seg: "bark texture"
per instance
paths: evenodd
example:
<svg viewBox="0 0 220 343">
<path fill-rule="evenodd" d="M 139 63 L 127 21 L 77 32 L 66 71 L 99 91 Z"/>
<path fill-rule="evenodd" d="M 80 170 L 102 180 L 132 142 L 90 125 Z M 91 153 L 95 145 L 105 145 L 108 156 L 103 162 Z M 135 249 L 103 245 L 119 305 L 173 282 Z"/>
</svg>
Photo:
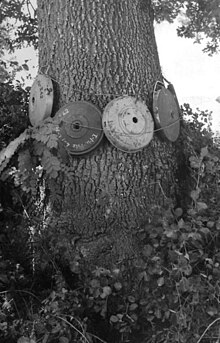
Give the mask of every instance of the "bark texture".
<svg viewBox="0 0 220 343">
<path fill-rule="evenodd" d="M 52 0 L 48 1 L 38 0 L 39 34 L 39 61 L 40 71 L 49 75 L 55 82 L 55 97 L 54 114 L 63 105 L 71 101 L 80 100 L 90 101 L 103 110 L 109 101 L 123 94 L 135 96 L 145 101 L 149 108 L 152 109 L 152 94 L 154 83 L 162 77 L 154 33 L 151 0 Z M 140 244 L 136 235 L 145 223 L 149 223 L 156 208 L 164 202 L 165 196 L 170 197 L 175 195 L 175 175 L 177 164 L 175 156 L 175 144 L 163 141 L 154 133 L 154 138 L 148 146 L 138 153 L 128 154 L 116 149 L 104 138 L 99 147 L 87 155 L 72 157 L 71 164 L 71 177 L 63 181 L 63 199 L 65 205 L 60 220 L 66 223 L 66 233 L 69 238 L 69 250 L 73 257 L 78 253 L 93 264 L 109 265 L 137 255 Z M 72 236 L 74 243 L 70 245 Z"/>
</svg>

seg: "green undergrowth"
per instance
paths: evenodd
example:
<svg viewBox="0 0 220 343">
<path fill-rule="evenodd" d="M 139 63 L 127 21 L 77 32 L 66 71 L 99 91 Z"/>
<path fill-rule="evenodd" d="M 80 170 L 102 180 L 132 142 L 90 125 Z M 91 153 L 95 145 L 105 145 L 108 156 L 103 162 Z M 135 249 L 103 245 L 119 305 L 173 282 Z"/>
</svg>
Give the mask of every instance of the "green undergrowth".
<svg viewBox="0 0 220 343">
<path fill-rule="evenodd" d="M 71 171 L 60 157 L 58 141 L 54 129 L 54 124 L 51 120 L 28 131 L 4 152 L 2 156 L 0 187 L 0 220 L 0 342 L 39 343 L 105 342 L 114 343 L 127 342 L 136 343 L 217 343 L 220 338 L 220 244 L 220 155 L 219 146 L 210 129 L 208 112 L 193 112 L 187 104 L 182 109 L 184 117 L 191 120 L 182 122 L 182 134 L 177 144 L 177 150 L 181 147 L 182 165 L 187 176 L 179 188 L 179 201 L 177 206 L 172 199 L 167 199 L 165 206 L 156 210 L 150 222 L 137 230 L 140 255 L 134 259 L 124 260 L 109 269 L 98 266 L 92 270 L 79 259 L 75 262 L 68 259 L 67 253 L 69 241 L 62 216 L 55 226 L 47 226 L 48 206 L 48 193 L 54 205 L 62 203 L 59 185 L 61 172 L 72 178 Z"/>
</svg>

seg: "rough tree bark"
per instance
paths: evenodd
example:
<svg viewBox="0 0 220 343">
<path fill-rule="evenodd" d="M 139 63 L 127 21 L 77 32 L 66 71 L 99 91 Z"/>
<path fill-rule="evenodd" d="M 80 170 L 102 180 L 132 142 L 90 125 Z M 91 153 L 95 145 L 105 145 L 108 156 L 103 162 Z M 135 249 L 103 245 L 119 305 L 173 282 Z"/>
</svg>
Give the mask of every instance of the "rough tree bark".
<svg viewBox="0 0 220 343">
<path fill-rule="evenodd" d="M 38 0 L 39 36 L 39 69 L 55 79 L 55 100 L 54 113 L 63 105 L 71 101 L 80 100 L 90 101 L 103 110 L 109 101 L 120 95 L 126 94 L 136 96 L 146 102 L 149 108 L 152 109 L 152 94 L 154 83 L 161 78 L 161 71 L 154 33 L 153 14 L 150 0 L 61 0 L 51 1 Z M 66 219 L 66 227 L 68 238 L 77 237 L 73 245 L 69 245 L 73 260 L 77 252 L 92 264 L 109 266 L 128 257 L 137 256 L 140 245 L 136 234 L 151 218 L 158 205 L 162 206 L 166 196 L 175 196 L 175 175 L 177 164 L 174 144 L 162 140 L 154 133 L 154 138 L 148 146 L 138 153 L 128 154 L 116 149 L 104 138 L 100 146 L 87 155 L 72 157 L 72 180 L 63 184 L 63 197 L 65 205 L 61 217 Z"/>
</svg>

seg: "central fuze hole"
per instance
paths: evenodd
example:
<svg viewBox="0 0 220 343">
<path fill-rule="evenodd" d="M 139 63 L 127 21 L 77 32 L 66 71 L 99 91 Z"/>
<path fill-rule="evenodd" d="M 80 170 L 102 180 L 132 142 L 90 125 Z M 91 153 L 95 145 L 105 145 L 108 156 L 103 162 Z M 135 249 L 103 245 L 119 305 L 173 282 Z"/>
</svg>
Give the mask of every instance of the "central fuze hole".
<svg viewBox="0 0 220 343">
<path fill-rule="evenodd" d="M 135 117 L 132 118 L 132 119 L 134 123 L 137 123 L 138 121 L 139 120 Z"/>
<path fill-rule="evenodd" d="M 74 125 L 73 123 L 73 128 L 77 130 L 81 129 L 80 128 L 80 124 L 79 123 L 75 123 Z"/>
</svg>

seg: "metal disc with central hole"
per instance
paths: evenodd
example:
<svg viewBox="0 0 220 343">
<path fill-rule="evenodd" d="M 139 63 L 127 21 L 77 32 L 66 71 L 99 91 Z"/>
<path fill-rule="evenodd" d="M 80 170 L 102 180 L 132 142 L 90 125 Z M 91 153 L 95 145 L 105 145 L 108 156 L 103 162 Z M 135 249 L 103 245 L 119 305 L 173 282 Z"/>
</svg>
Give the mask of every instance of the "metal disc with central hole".
<svg viewBox="0 0 220 343">
<path fill-rule="evenodd" d="M 101 113 L 99 109 L 91 103 L 84 101 L 77 101 L 68 104 L 59 109 L 55 116 L 56 119 L 61 119 L 61 123 L 58 130 L 58 134 L 61 140 L 65 146 L 69 153 L 76 155 L 84 154 L 96 148 L 100 142 L 103 136 Z"/>
<path fill-rule="evenodd" d="M 54 93 L 53 90 L 53 86 L 52 82 L 50 78 L 44 75 L 38 74 L 31 88 L 30 96 L 29 101 L 29 117 L 30 121 L 33 126 L 37 124 L 51 115 L 52 110 Z"/>
<path fill-rule="evenodd" d="M 161 129 L 159 132 L 162 137 L 167 139 L 172 142 L 176 141 L 179 135 L 180 131 L 180 116 L 179 118 L 180 111 L 179 106 L 176 95 L 171 92 L 171 90 L 166 88 L 161 82 L 157 82 L 154 89 L 153 100 L 153 113 L 155 121 L 156 127 L 157 129 Z"/>
<path fill-rule="evenodd" d="M 103 124 L 103 128 L 106 136 L 113 145 L 122 151 L 131 153 L 139 151 L 149 144 L 153 136 L 153 131 L 154 125 L 153 120 L 151 114 L 146 105 L 142 102 L 133 97 L 127 96 L 122 96 L 113 100 L 105 107 L 102 120 Z"/>
</svg>

